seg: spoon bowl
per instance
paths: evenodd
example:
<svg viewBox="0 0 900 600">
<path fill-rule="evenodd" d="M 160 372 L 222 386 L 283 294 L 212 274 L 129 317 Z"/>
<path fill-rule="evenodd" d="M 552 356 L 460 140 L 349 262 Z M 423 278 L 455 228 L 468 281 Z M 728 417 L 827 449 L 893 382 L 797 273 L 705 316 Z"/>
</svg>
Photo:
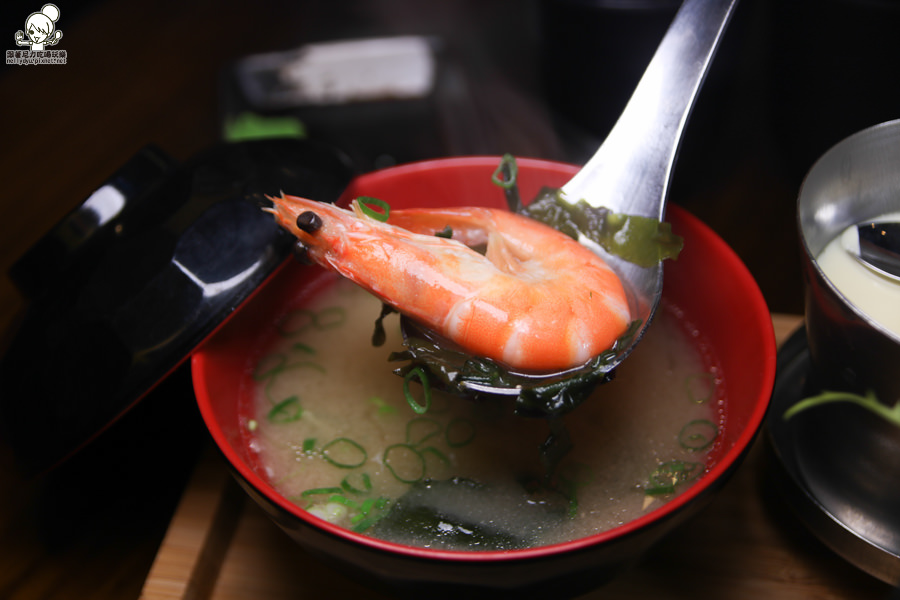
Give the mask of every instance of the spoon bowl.
<svg viewBox="0 0 900 600">
<path fill-rule="evenodd" d="M 850 227 L 842 234 L 841 241 L 844 248 L 862 264 L 876 273 L 896 281 L 900 281 L 900 223 L 894 222 L 872 221 Z"/>
<path fill-rule="evenodd" d="M 561 188 L 561 198 L 573 204 L 581 200 L 596 208 L 604 207 L 616 213 L 664 220 L 669 184 L 683 132 L 720 40 L 738 0 L 686 0 L 680 8 L 625 109 L 603 144 L 585 166 Z M 652 319 L 661 298 L 663 285 L 662 260 L 649 267 L 640 266 L 608 252 L 582 234 L 578 240 L 600 254 L 623 282 L 629 301 L 632 319 L 635 325 L 612 349 L 612 356 L 603 363 L 599 378 L 609 374 L 626 358 L 641 339 Z M 555 385 L 579 373 L 581 368 L 515 380 L 517 385 L 478 382 L 462 386 L 464 393 L 481 397 L 520 395 L 522 387 Z"/>
</svg>

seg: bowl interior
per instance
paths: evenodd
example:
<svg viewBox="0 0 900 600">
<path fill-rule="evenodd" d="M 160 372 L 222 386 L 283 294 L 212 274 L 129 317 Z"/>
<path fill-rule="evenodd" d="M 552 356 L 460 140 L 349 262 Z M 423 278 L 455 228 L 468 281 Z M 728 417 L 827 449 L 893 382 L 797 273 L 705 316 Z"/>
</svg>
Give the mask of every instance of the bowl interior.
<svg viewBox="0 0 900 600">
<path fill-rule="evenodd" d="M 193 357 L 194 383 L 200 409 L 213 438 L 239 475 L 269 500 L 297 518 L 344 538 L 395 552 L 454 560 L 470 560 L 475 553 L 480 561 L 538 556 L 615 539 L 675 513 L 714 487 L 738 463 L 760 427 L 766 412 L 775 375 L 775 344 L 769 312 L 756 283 L 732 250 L 700 221 L 674 205 L 667 214 L 675 232 L 685 238 L 685 248 L 677 261 L 668 261 L 665 272 L 665 298 L 684 312 L 686 321 L 695 327 L 704 352 L 717 364 L 722 373 L 726 402 L 721 442 L 708 458 L 709 471 L 680 496 L 639 518 L 614 529 L 574 542 L 525 550 L 472 553 L 417 549 L 379 541 L 342 529 L 315 518 L 280 496 L 266 479 L 249 447 L 246 424 L 250 416 L 249 404 L 240 398 L 240 390 L 249 384 L 251 366 L 246 351 L 249 340 L 274 319 L 289 298 L 312 291 L 317 270 L 288 262 L 240 312 Z M 343 201 L 361 195 L 384 198 L 392 207 L 474 205 L 505 207 L 504 193 L 489 181 L 500 159 L 496 157 L 475 157 L 415 163 L 368 174 L 357 178 L 344 194 Z M 578 167 L 545 161 L 519 159 L 519 185 L 523 200 L 533 198 L 542 186 L 562 186 Z"/>
</svg>

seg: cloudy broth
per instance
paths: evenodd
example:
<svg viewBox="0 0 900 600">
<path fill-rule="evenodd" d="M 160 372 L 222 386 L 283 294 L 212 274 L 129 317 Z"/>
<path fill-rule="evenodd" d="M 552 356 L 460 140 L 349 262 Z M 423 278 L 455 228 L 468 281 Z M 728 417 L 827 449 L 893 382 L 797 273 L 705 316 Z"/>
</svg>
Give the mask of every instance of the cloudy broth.
<svg viewBox="0 0 900 600">
<path fill-rule="evenodd" d="M 253 446 L 268 479 L 282 495 L 317 516 L 341 526 L 391 541 L 425 547 L 478 550 L 510 549 L 558 543 L 613 528 L 634 519 L 683 492 L 706 469 L 706 455 L 715 448 L 724 407 L 717 372 L 699 352 L 695 335 L 674 308 L 664 303 L 644 340 L 619 370 L 614 381 L 599 387 L 592 397 L 562 420 L 575 445 L 549 477 L 539 448 L 549 434 L 547 421 L 514 416 L 511 402 L 478 403 L 434 393 L 427 411 L 418 415 L 403 394 L 403 379 L 391 372 L 399 364 L 387 362 L 389 351 L 402 349 L 396 314 L 386 318 L 387 344 L 373 348 L 370 339 L 381 302 L 350 283 L 336 278 L 278 324 L 281 333 L 258 354 L 262 357 L 254 367 L 256 413 L 250 425 Z M 411 392 L 422 402 L 420 385 L 411 383 Z"/>
</svg>

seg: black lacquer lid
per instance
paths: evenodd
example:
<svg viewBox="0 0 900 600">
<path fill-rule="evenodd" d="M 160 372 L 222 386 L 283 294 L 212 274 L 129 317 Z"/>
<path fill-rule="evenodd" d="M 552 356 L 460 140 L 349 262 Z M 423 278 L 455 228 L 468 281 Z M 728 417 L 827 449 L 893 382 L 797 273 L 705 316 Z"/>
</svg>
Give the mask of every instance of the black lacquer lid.
<svg viewBox="0 0 900 600">
<path fill-rule="evenodd" d="M 10 277 L 29 302 L 0 366 L 0 426 L 23 470 L 36 473 L 52 467 L 79 449 L 143 398 L 246 300 L 289 254 L 294 240 L 261 210 L 265 196 L 284 192 L 334 202 L 354 175 L 348 162 L 333 149 L 297 139 L 275 139 L 217 145 L 181 166 L 152 146 L 139 152 L 23 256 L 10 270 Z"/>
</svg>

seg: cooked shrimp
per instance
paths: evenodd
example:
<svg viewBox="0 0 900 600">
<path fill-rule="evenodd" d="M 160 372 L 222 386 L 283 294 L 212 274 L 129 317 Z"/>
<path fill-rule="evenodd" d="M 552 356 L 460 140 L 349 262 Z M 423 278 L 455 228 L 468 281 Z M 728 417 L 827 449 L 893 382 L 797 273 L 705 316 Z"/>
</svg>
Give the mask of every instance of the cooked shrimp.
<svg viewBox="0 0 900 600">
<path fill-rule="evenodd" d="M 514 369 L 532 371 L 559 370 L 581 365 L 613 345 L 629 324 L 630 314 L 622 283 L 598 255 L 557 230 L 529 218 L 506 211 L 483 208 L 410 209 L 392 210 L 386 223 L 366 215 L 355 200 L 349 210 L 297 197 L 271 198 L 278 223 L 299 238 L 313 261 L 359 284 L 402 313 L 453 342 L 470 354 L 490 358 Z M 434 235 L 449 226 L 453 239 Z M 486 246 L 485 255 L 473 250 L 470 246 Z"/>
</svg>

